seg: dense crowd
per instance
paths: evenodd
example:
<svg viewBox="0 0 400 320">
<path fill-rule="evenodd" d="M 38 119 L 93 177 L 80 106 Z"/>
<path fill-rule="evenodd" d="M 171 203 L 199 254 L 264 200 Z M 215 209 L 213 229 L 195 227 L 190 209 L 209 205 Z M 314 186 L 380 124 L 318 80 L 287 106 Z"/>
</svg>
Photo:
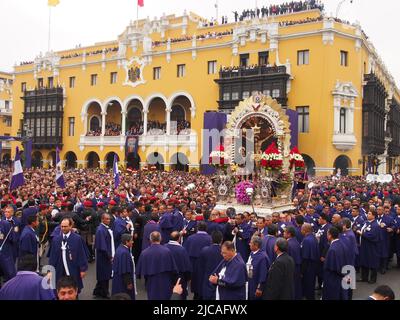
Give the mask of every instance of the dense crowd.
<svg viewBox="0 0 400 320">
<path fill-rule="evenodd" d="M 324 4 L 320 1 L 310 0 L 308 1 L 294 1 L 285 3 L 278 5 L 271 5 L 268 7 L 263 6 L 262 8 L 252 9 L 243 10 L 241 14 L 236 11 L 234 11 L 235 22 L 242 21 L 248 19 L 260 18 L 260 15 L 263 19 L 265 17 L 272 16 L 281 15 L 309 10 L 318 9 L 324 12 Z"/>
<path fill-rule="evenodd" d="M 219 39 L 223 37 L 224 36 L 233 34 L 233 29 L 229 30 L 227 30 L 223 32 L 210 32 L 196 36 L 196 39 L 202 41 L 200 40 L 211 39 Z M 165 45 L 169 42 L 170 43 L 175 43 L 194 40 L 192 36 L 185 35 L 177 38 L 171 38 L 167 40 L 159 41 L 155 41 L 152 43 L 153 47 L 157 47 L 160 46 Z"/>
<path fill-rule="evenodd" d="M 90 56 L 97 55 L 105 53 L 106 54 L 110 52 L 115 52 L 119 50 L 119 47 L 110 47 L 112 48 L 107 48 L 86 52 L 86 56 Z M 85 54 L 82 52 L 75 52 L 77 53 L 73 53 L 61 56 L 61 59 L 67 59 L 79 57 L 83 56 Z"/>
<path fill-rule="evenodd" d="M 126 171 L 120 174 L 120 186 L 114 187 L 112 173 L 100 170 L 84 169 L 65 171 L 66 189 L 54 188 L 55 170 L 31 169 L 24 172 L 26 183 L 17 190 L 9 191 L 10 170 L 2 169 L 0 173 L 0 202 L 3 216 L 0 225 L 0 244 L 3 250 L 0 256 L 0 266 L 5 283 L 0 291 L 0 299 L 32 299 L 31 290 L 21 290 L 21 281 L 26 287 L 34 285 L 36 254 L 43 260 L 47 253 L 50 263 L 56 270 L 56 277 L 59 284 L 57 293 L 68 284 L 81 291 L 88 264 L 95 261 L 97 283 L 93 295 L 104 298 L 109 297 L 109 281 L 113 282 L 111 294 L 125 294 L 135 300 L 136 281 L 135 274 L 145 278 L 148 299 L 170 299 L 176 279 L 181 278 L 178 299 L 186 299 L 190 289 L 196 299 L 264 299 L 268 300 L 315 299 L 315 285 L 320 289 L 323 300 L 347 300 L 352 298 L 352 289 L 341 287 L 343 266 L 353 266 L 360 271 L 360 280 L 374 284 L 377 280 L 377 272 L 386 273 L 395 254 L 400 268 L 400 197 L 399 176 L 388 184 L 367 184 L 363 177 L 334 177 L 316 178 L 309 194 L 306 181 L 297 177 L 293 186 L 293 210 L 260 217 L 254 211 L 237 214 L 234 207 L 223 210 L 215 209 L 217 199 L 212 177 L 193 172 Z M 387 288 L 380 287 L 371 299 L 381 296 L 394 298 Z M 55 296 L 41 289 L 40 297 L 36 291 L 34 299 L 51 299 Z M 22 276 L 31 271 L 32 282 Z M 130 257 L 132 253 L 136 266 L 136 270 Z M 14 268 L 17 260 L 19 272 Z"/>
</svg>

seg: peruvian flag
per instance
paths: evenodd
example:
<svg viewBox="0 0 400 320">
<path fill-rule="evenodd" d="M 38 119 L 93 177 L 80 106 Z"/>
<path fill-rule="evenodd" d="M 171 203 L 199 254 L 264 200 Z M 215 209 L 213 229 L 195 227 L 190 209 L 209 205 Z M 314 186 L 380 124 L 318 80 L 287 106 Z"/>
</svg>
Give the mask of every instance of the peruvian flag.
<svg viewBox="0 0 400 320">
<path fill-rule="evenodd" d="M 144 0 L 138 0 L 138 6 L 143 7 L 144 5 Z"/>
</svg>

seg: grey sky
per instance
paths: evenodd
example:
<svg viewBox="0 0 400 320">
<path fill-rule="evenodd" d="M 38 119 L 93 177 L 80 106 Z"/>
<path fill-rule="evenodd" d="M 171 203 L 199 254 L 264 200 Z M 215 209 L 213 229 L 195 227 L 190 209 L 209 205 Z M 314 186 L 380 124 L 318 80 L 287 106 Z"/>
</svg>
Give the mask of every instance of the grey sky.
<svg viewBox="0 0 400 320">
<path fill-rule="evenodd" d="M 60 5 L 52 9 L 52 50 L 59 50 L 73 48 L 78 44 L 84 46 L 104 41 L 115 40 L 129 22 L 136 18 L 136 6 L 137 0 L 60 0 Z M 0 41 L 1 45 L 0 60 L 0 70 L 11 71 L 15 62 L 32 61 L 39 52 L 45 52 L 47 48 L 49 10 L 47 6 L 47 0 L 0 0 Z M 341 8 L 339 17 L 352 22 L 358 20 L 374 44 L 399 86 L 400 82 L 400 60 L 397 56 L 399 47 L 397 32 L 398 14 L 400 10 L 400 1 L 392 0 L 354 0 L 352 4 L 347 0 Z M 181 15 L 185 9 L 192 11 L 206 18 L 215 17 L 215 0 L 144 0 L 145 4 L 144 8 L 140 8 L 139 14 L 140 18 L 160 16 L 164 13 Z M 219 15 L 228 15 L 229 21 L 233 21 L 232 11 L 255 7 L 256 2 L 258 6 L 282 3 L 287 1 L 275 0 L 218 0 L 219 6 Z M 337 6 L 340 0 L 324 0 L 326 12 L 335 15 Z"/>
</svg>

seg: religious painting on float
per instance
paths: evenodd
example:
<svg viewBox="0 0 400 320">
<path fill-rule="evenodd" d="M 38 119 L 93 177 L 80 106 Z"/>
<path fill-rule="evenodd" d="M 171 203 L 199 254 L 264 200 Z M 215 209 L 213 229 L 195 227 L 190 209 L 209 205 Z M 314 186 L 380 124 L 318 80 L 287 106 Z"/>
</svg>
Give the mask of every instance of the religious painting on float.
<svg viewBox="0 0 400 320">
<path fill-rule="evenodd" d="M 145 64 L 144 60 L 141 59 L 136 57 L 134 58 L 133 58 L 129 61 L 124 63 L 124 67 L 126 74 L 125 82 L 122 84 L 125 85 L 135 87 L 141 84 L 142 84 L 146 83 L 143 76 L 143 71 Z"/>
</svg>

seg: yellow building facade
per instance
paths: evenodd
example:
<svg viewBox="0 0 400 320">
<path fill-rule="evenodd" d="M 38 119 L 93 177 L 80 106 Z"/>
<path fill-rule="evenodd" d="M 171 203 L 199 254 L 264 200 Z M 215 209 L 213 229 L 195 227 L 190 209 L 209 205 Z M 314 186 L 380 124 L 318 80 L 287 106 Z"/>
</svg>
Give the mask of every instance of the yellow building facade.
<svg viewBox="0 0 400 320">
<path fill-rule="evenodd" d="M 400 153 L 400 93 L 393 78 L 359 25 L 350 25 L 325 16 L 318 10 L 307 11 L 220 25 L 207 25 L 205 20 L 193 13 L 164 16 L 158 19 L 131 22 L 115 41 L 99 43 L 94 46 L 47 53 L 36 57 L 33 62 L 15 67 L 14 75 L 12 135 L 25 134 L 24 125 L 34 138 L 33 164 L 47 166 L 54 161 L 56 144 L 61 147 L 61 159 L 65 160 L 67 167 L 111 167 L 114 153 L 122 160 L 142 166 L 149 163 L 152 155 L 166 169 L 183 169 L 175 164 L 177 157 L 189 163 L 184 169 L 198 169 L 203 152 L 202 131 L 205 111 L 221 111 L 229 114 L 240 101 L 258 92 L 271 96 L 279 101 L 284 107 L 298 112 L 297 123 L 298 147 L 305 157 L 310 174 L 327 175 L 340 168 L 352 175 L 360 175 L 366 172 L 371 163 L 376 163 L 380 173 L 398 171 L 398 157 Z M 138 158 L 127 159 L 126 146 L 135 142 L 125 140 L 128 133 L 139 137 Z M 260 83 L 260 87 L 252 87 L 252 83 Z"/>
<path fill-rule="evenodd" d="M 13 85 L 12 74 L 5 72 L 0 71 L 0 136 L 10 136 L 12 132 L 12 120 L 13 98 L 13 90 L 12 92 Z M 10 142 L 2 141 L 1 150 L 1 156 L 0 161 L 5 164 L 10 160 L 11 152 L 11 146 Z"/>
</svg>

